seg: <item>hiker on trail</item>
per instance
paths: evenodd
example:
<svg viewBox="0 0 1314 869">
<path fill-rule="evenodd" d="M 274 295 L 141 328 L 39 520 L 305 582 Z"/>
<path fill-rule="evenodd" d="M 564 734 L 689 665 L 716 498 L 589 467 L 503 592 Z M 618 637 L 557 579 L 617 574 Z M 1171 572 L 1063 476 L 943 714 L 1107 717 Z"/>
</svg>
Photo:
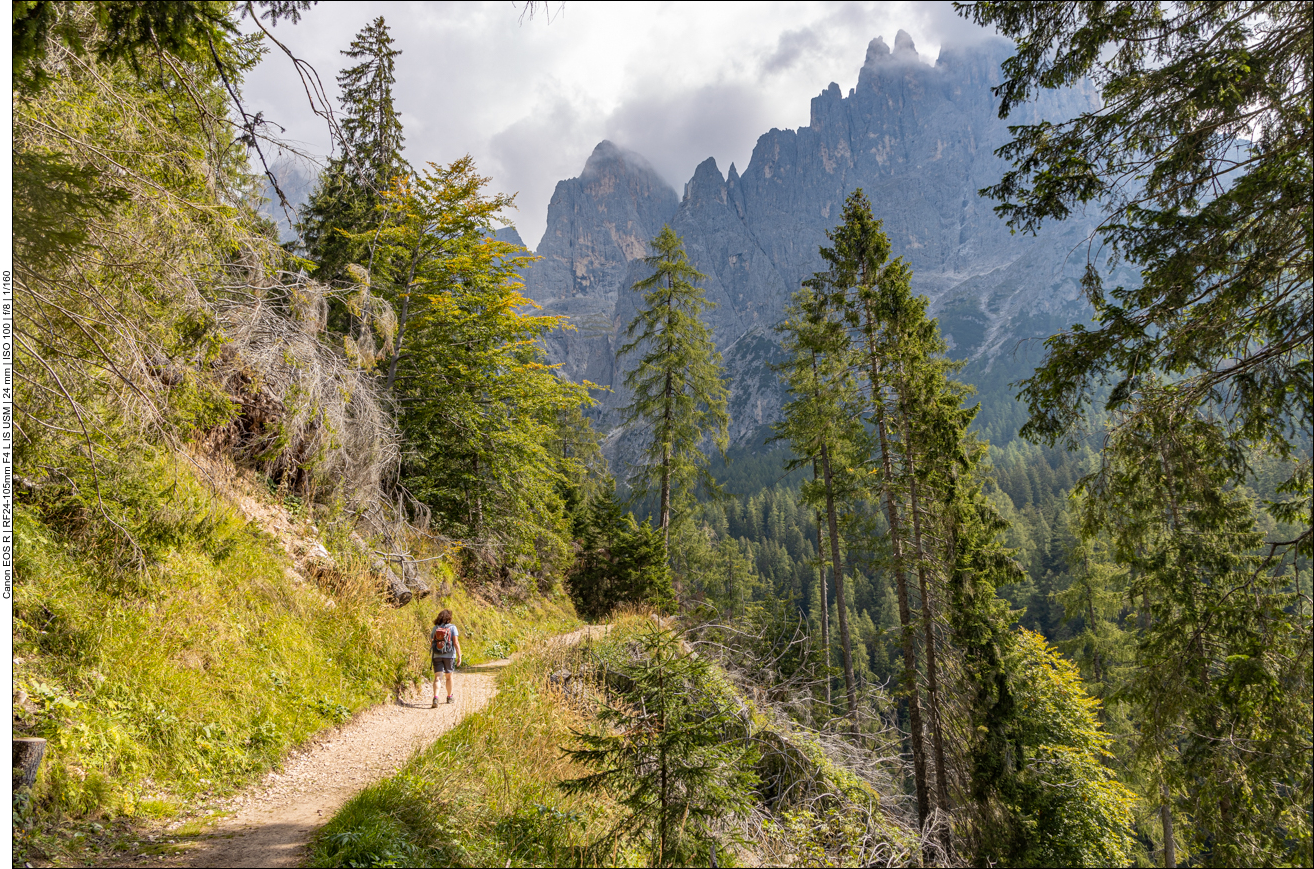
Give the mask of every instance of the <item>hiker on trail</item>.
<svg viewBox="0 0 1314 869">
<path fill-rule="evenodd" d="M 435 620 L 431 636 L 431 655 L 434 672 L 432 709 L 438 706 L 438 679 L 440 673 L 445 674 L 447 693 L 447 703 L 453 703 L 453 670 L 460 664 L 461 652 L 458 629 L 452 622 L 453 615 L 450 609 L 443 609 Z"/>
</svg>

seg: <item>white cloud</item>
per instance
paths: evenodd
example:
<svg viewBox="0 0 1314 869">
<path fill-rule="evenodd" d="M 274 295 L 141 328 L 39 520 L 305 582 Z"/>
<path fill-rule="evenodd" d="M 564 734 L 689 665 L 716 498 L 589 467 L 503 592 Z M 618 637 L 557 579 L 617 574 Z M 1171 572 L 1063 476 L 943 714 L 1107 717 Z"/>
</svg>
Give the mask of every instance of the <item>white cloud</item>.
<svg viewBox="0 0 1314 869">
<path fill-rule="evenodd" d="M 855 83 L 868 40 L 880 34 L 891 45 L 897 28 L 909 31 L 925 61 L 933 61 L 945 37 L 961 42 L 981 32 L 955 15 L 949 3 L 569 3 L 548 22 L 541 16 L 521 24 L 516 3 L 332 3 L 312 7 L 296 26 L 280 25 L 274 35 L 317 69 L 328 90 L 336 96 L 335 76 L 345 60 L 339 53 L 358 30 L 381 14 L 403 53 L 398 59 L 395 98 L 406 132 L 406 155 L 413 165 L 448 161 L 469 152 L 497 190 L 518 193 L 517 225 L 528 244 L 536 244 L 544 229 L 547 205 L 557 181 L 578 174 L 596 142 L 605 137 L 646 156 L 678 192 L 701 160 L 713 155 L 724 172 L 733 161 L 743 170 L 758 136 L 772 127 L 797 127 L 809 122 L 809 100 L 834 80 L 846 91 Z M 245 79 L 246 107 L 288 128 L 288 137 L 319 153 L 326 152 L 329 140 L 322 121 L 312 115 L 290 61 L 276 49 Z"/>
</svg>

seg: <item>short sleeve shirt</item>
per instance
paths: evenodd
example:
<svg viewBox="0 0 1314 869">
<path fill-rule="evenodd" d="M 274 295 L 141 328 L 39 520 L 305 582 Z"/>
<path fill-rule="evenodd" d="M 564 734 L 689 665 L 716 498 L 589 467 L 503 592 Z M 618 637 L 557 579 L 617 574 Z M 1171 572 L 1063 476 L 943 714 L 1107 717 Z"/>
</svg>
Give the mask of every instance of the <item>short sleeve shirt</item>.
<svg viewBox="0 0 1314 869">
<path fill-rule="evenodd" d="M 432 654 L 432 657 L 441 658 L 456 658 L 456 642 L 459 635 L 459 631 L 454 623 L 449 623 L 440 627 L 448 628 L 451 631 L 453 643 L 451 653 L 445 653 L 440 652 Z M 440 626 L 435 626 L 431 632 L 431 648 L 432 648 L 434 636 Z"/>
</svg>

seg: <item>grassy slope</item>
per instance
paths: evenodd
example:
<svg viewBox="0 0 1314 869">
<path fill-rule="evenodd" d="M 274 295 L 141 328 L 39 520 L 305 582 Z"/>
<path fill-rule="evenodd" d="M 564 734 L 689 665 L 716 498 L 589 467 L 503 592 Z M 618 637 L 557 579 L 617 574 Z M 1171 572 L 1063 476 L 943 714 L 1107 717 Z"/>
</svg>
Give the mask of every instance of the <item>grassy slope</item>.
<svg viewBox="0 0 1314 869">
<path fill-rule="evenodd" d="M 571 739 L 570 728 L 587 726 L 587 716 L 545 685 L 552 658 L 540 655 L 518 659 L 499 676 L 499 692 L 490 704 L 470 716 L 391 777 L 363 791 L 340 810 L 319 835 L 309 866 L 540 866 L 591 865 L 583 851 L 618 817 L 619 807 L 600 795 L 567 796 L 556 789 L 557 782 L 586 772 L 562 756 L 559 747 Z M 609 865 L 644 866 L 643 856 L 623 849 L 607 856 Z"/>
<path fill-rule="evenodd" d="M 100 822 L 116 820 L 121 831 L 142 820 L 173 815 L 184 805 L 232 791 L 279 762 L 290 747 L 388 696 L 397 687 L 428 674 L 427 629 L 438 609 L 448 605 L 457 613 L 470 663 L 503 656 L 534 635 L 565 631 L 578 624 L 568 600 L 539 600 L 501 611 L 478 603 L 461 589 L 396 610 L 385 603 L 373 583 L 338 552 L 344 575 L 328 590 L 298 578 L 282 543 L 202 486 L 188 463 L 162 454 L 141 456 L 116 482 L 111 515 L 132 529 L 143 547 L 139 556 L 114 545 L 99 520 L 66 516 L 45 506 L 19 505 L 14 626 L 16 731 L 50 740 L 33 798 L 18 804 L 15 861 L 46 855 L 60 863 L 116 847 Z M 450 569 L 436 561 L 435 580 L 451 578 Z"/>
<path fill-rule="evenodd" d="M 396 775 L 369 788 L 347 803 L 318 835 L 310 860 L 310 866 L 479 866 L 648 865 L 649 853 L 605 838 L 624 810 L 606 794 L 564 794 L 557 783 L 590 772 L 562 756 L 561 747 L 574 742 L 572 731 L 596 727 L 590 698 L 571 699 L 552 686 L 547 676 L 563 668 L 579 671 L 581 657 L 558 647 L 537 650 L 518 659 L 499 676 L 499 690 L 493 701 L 419 754 Z M 722 866 L 743 862 L 770 865 L 848 865 L 870 856 L 873 840 L 892 859 L 914 855 L 917 838 L 881 813 L 879 795 L 852 774 L 835 766 L 815 743 L 760 715 L 754 715 L 753 738 L 767 757 L 759 771 L 792 767 L 799 783 L 806 777 L 818 798 L 789 805 L 763 803 L 739 829 L 746 838 L 739 854 L 721 854 Z M 628 654 L 629 640 L 651 627 L 648 617 L 633 614 L 613 620 L 612 630 L 595 652 L 604 657 Z M 717 688 L 733 692 L 728 682 L 720 679 Z"/>
</svg>

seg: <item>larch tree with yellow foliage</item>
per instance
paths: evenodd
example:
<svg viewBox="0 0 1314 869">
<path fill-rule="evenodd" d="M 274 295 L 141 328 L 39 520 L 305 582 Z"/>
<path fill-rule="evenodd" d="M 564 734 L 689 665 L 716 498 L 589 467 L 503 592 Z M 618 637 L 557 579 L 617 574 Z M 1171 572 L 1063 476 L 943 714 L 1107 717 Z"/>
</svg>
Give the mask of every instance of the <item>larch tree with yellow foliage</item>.
<svg viewBox="0 0 1314 869">
<path fill-rule="evenodd" d="M 560 318 L 532 313 L 537 306 L 522 295 L 518 274 L 534 260 L 524 248 L 491 237 L 494 221 L 503 223 L 515 197 L 485 192 L 489 179 L 480 176 L 468 155 L 446 166 L 431 165 L 418 176 L 397 179 L 379 206 L 391 216 L 382 229 L 353 236 L 370 273 L 370 291 L 386 298 L 396 310 L 396 325 L 385 353 L 387 386 L 396 402 L 404 444 L 402 481 L 417 499 L 432 509 L 439 528 L 453 536 L 501 544 L 503 564 L 543 578 L 567 557 L 569 532 L 562 495 L 563 484 L 578 476 L 570 455 L 554 449 L 563 412 L 589 402 L 587 386 L 566 382 L 544 359 L 539 338 L 560 325 Z"/>
<path fill-rule="evenodd" d="M 1076 665 L 1061 656 L 1040 634 L 1023 629 L 1009 637 L 1006 666 L 1011 672 L 1012 709 L 1002 761 L 1003 773 L 996 781 L 994 792 L 995 823 L 981 826 L 983 836 L 976 853 L 992 863 L 1019 866 L 1093 866 L 1130 865 L 1134 851 L 1131 824 L 1136 794 L 1120 782 L 1105 761 L 1111 758 L 1112 737 L 1099 725 L 1099 701 L 1089 696 Z"/>
</svg>

